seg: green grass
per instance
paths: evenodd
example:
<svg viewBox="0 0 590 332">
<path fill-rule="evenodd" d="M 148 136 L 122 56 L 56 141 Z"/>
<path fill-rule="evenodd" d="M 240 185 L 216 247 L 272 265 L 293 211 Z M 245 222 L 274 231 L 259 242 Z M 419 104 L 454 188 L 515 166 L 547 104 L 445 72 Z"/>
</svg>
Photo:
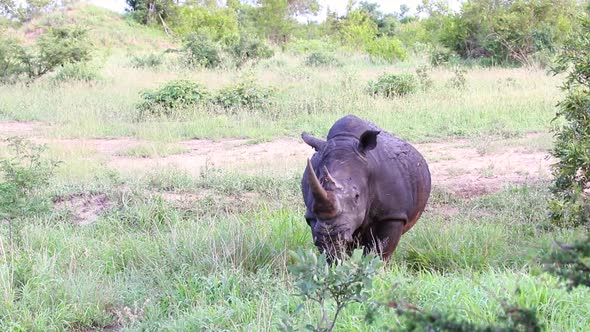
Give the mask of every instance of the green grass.
<svg viewBox="0 0 590 332">
<path fill-rule="evenodd" d="M 412 141 L 440 140 L 448 137 L 488 135 L 514 136 L 529 132 L 547 131 L 555 111 L 555 105 L 561 94 L 556 78 L 548 76 L 541 70 L 507 69 L 470 69 L 467 73 L 467 88 L 461 90 L 453 89 L 445 84 L 453 72 L 443 69 L 431 72 L 435 84 L 432 89 L 401 98 L 388 99 L 371 97 L 365 91 L 368 81 L 383 72 L 397 73 L 411 70 L 399 65 L 368 67 L 352 65 L 334 69 L 307 70 L 295 62 L 284 67 L 254 67 L 253 74 L 260 82 L 280 88 L 275 108 L 268 114 L 261 111 L 240 110 L 235 114 L 223 114 L 218 108 L 200 107 L 189 111 L 179 119 L 159 119 L 139 122 L 135 104 L 139 102 L 139 92 L 145 88 L 153 88 L 168 80 L 182 78 L 194 79 L 214 91 L 238 79 L 243 73 L 224 70 L 188 72 L 181 69 L 155 72 L 127 67 L 121 64 L 121 56 L 110 57 L 101 74 L 106 81 L 93 84 L 75 83 L 56 86 L 41 81 L 29 86 L 0 86 L 0 97 L 3 101 L 0 112 L 3 118 L 20 121 L 38 120 L 51 125 L 50 132 L 55 137 L 111 137 L 130 136 L 149 140 L 167 141 L 194 138 L 211 138 L 235 137 L 257 139 L 299 135 L 303 129 L 323 136 L 338 117 L 352 113 L 377 123 L 385 129 Z M 507 87 L 501 80 L 512 78 L 519 85 Z"/>
<path fill-rule="evenodd" d="M 153 143 L 145 143 L 125 149 L 116 154 L 120 156 L 142 158 L 146 158 L 163 157 L 180 154 L 187 152 L 187 149 L 181 145 L 171 144 Z"/>
<path fill-rule="evenodd" d="M 105 185 L 89 187 L 69 186 L 60 181 L 53 190 L 62 194 L 99 190 L 107 193 L 114 205 L 93 224 L 84 227 L 74 226 L 63 214 L 53 213 L 41 217 L 16 220 L 22 224 L 19 243 L 2 240 L 0 266 L 0 326 L 2 330 L 56 330 L 80 328 L 104 328 L 182 330 L 201 329 L 274 330 L 281 318 L 298 305 L 286 266 L 290 265 L 289 250 L 313 247 L 308 228 L 303 219 L 296 176 L 279 178 L 241 175 L 208 169 L 201 177 L 193 178 L 183 173 L 163 171 L 141 179 L 121 178 Z M 566 242 L 580 235 L 576 231 L 562 230 L 548 231 L 543 228 L 546 195 L 545 182 L 511 189 L 472 200 L 464 200 L 436 189 L 430 208 L 413 230 L 405 235 L 391 262 L 378 276 L 372 299 L 383 300 L 392 294 L 428 310 L 448 310 L 472 321 L 493 323 L 501 310 L 496 298 L 506 299 L 524 306 L 537 308 L 544 323 L 552 330 L 588 329 L 590 325 L 588 317 L 590 289 L 580 288 L 568 294 L 554 278 L 540 273 L 537 254 L 549 248 L 555 238 Z M 353 305 L 346 309 L 337 327 L 343 331 L 363 327 L 364 305 Z M 178 205 L 165 198 L 168 192 L 194 195 L 191 205 Z M 371 329 L 377 329 L 380 324 L 396 324 L 392 314 L 385 312 Z M 308 305 L 303 312 L 304 321 L 317 317 L 313 307 Z M 461 214 L 451 215 L 441 212 L 453 207 Z M 514 295 L 517 287 L 521 289 L 520 295 Z M 4 223 L 0 228 L 5 235 L 6 227 Z"/>
</svg>

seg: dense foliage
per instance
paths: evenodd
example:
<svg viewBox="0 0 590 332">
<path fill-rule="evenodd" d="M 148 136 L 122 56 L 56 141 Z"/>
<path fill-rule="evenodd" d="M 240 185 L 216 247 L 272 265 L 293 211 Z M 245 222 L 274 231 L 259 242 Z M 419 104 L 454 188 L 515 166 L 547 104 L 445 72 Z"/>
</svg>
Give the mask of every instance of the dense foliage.
<svg viewBox="0 0 590 332">
<path fill-rule="evenodd" d="M 31 216 L 48 209 L 51 203 L 50 198 L 47 192 L 47 187 L 58 163 L 44 157 L 45 147 L 16 137 L 5 140 L 11 152 L 9 156 L 0 160 L 0 222 L 9 222 L 10 240 L 13 240 L 13 235 L 17 232 L 19 224 L 14 224 L 16 219 L 20 217 Z"/>
<path fill-rule="evenodd" d="M 558 243 L 558 248 L 552 251 L 546 255 L 545 260 L 547 270 L 552 273 L 567 281 L 568 287 L 573 288 L 573 287 L 582 286 L 590 287 L 590 233 L 585 239 L 581 239 L 571 244 L 564 244 Z"/>
<path fill-rule="evenodd" d="M 177 112 L 208 100 L 209 93 L 204 87 L 197 83 L 187 80 L 174 80 L 166 83 L 156 90 L 144 90 L 141 94 L 142 101 L 136 106 L 140 113 L 140 118 L 144 118 L 150 116 L 167 116 L 177 114 Z"/>
<path fill-rule="evenodd" d="M 67 2 L 67 1 L 62 0 L 0 0 L 0 14 L 1 14 L 11 19 L 21 22 L 29 21 L 44 12 L 49 11 Z"/>
<path fill-rule="evenodd" d="M 305 65 L 314 67 L 331 66 L 340 66 L 341 62 L 332 54 L 327 52 L 315 51 L 317 52 L 312 52 L 305 57 L 304 61 Z"/>
<path fill-rule="evenodd" d="M 225 109 L 232 111 L 239 109 L 257 110 L 268 111 L 272 104 L 272 100 L 276 93 L 275 89 L 261 86 L 257 84 L 253 80 L 247 79 L 235 84 L 222 88 L 214 97 L 212 101 L 215 104 Z"/>
<path fill-rule="evenodd" d="M 0 77 L 0 81 L 7 82 L 13 82 L 23 77 L 33 80 L 42 76 L 52 71 L 61 66 L 72 63 L 81 63 L 88 62 L 91 58 L 90 44 L 87 38 L 86 30 L 75 27 L 61 27 L 59 28 L 52 28 L 46 33 L 40 36 L 32 46 L 24 46 L 14 39 L 0 37 Z"/>
<path fill-rule="evenodd" d="M 401 97 L 416 92 L 418 85 L 416 78 L 410 74 L 383 74 L 375 81 L 369 81 L 368 92 L 373 95 L 378 95 L 389 98 L 396 97 Z"/>
<path fill-rule="evenodd" d="M 572 36 L 557 61 L 556 72 L 567 72 L 567 76 L 562 89 L 566 92 L 566 96 L 559 104 L 559 109 L 556 117 L 561 123 L 556 130 L 556 141 L 552 154 L 559 160 L 554 166 L 553 174 L 555 178 L 552 189 L 553 195 L 550 206 L 552 220 L 559 225 L 589 225 L 590 221 L 590 19 L 586 16 L 581 19 L 582 23 L 580 32 Z"/>
</svg>

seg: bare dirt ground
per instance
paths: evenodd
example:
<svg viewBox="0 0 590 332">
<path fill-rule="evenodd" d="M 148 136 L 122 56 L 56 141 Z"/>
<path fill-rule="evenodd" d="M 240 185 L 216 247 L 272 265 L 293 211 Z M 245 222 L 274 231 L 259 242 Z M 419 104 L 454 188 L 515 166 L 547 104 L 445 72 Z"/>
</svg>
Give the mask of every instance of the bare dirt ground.
<svg viewBox="0 0 590 332">
<path fill-rule="evenodd" d="M 98 160 L 105 160 L 108 166 L 127 174 L 140 174 L 173 167 L 197 176 L 206 167 L 222 168 L 250 174 L 290 174 L 303 170 L 307 158 L 313 154 L 313 150 L 300 140 L 292 138 L 283 138 L 268 142 L 252 144 L 247 140 L 228 139 L 216 141 L 206 140 L 192 140 L 180 142 L 187 152 L 164 157 L 142 158 L 120 156 L 122 151 L 141 144 L 151 143 L 133 139 L 86 139 L 56 140 L 38 137 L 34 133 L 40 124 L 34 123 L 0 122 L 0 137 L 19 135 L 32 137 L 35 141 L 63 147 L 77 147 L 82 146 L 93 154 Z M 553 161 L 543 149 L 529 147 L 541 134 L 531 134 L 517 141 L 497 140 L 484 143 L 489 145 L 493 144 L 495 149 L 481 149 L 481 142 L 474 144 L 473 140 L 459 139 L 435 143 L 413 144 L 425 156 L 431 170 L 433 185 L 465 197 L 471 197 L 501 190 L 505 185 L 545 179 L 550 176 L 550 166 Z"/>
<path fill-rule="evenodd" d="M 19 136 L 28 137 L 33 135 L 37 135 L 43 126 L 43 124 L 39 122 L 0 122 L 0 138 L 5 138 L 13 136 Z"/>
<path fill-rule="evenodd" d="M 106 194 L 92 194 L 84 193 L 82 194 L 72 195 L 65 197 L 59 197 L 54 201 L 56 210 L 65 210 L 71 214 L 73 222 L 77 225 L 81 226 L 93 223 L 99 216 L 103 212 L 112 206 L 112 202 L 110 202 Z"/>
</svg>

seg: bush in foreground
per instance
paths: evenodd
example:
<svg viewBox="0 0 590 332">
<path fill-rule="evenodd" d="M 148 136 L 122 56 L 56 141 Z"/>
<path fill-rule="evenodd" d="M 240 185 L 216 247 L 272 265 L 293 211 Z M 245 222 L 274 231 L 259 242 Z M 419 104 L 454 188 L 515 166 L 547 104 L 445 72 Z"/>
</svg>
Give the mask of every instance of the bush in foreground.
<svg viewBox="0 0 590 332">
<path fill-rule="evenodd" d="M 590 225 L 590 17 L 581 18 L 581 28 L 579 32 L 573 35 L 564 48 L 557 60 L 557 64 L 553 71 L 557 73 L 568 72 L 562 88 L 566 93 L 566 97 L 558 104 L 559 109 L 555 118 L 561 120 L 560 124 L 555 131 L 555 146 L 551 154 L 559 161 L 553 165 L 554 182 L 552 188 L 552 197 L 550 204 L 551 217 L 555 225 L 566 226 Z"/>
</svg>

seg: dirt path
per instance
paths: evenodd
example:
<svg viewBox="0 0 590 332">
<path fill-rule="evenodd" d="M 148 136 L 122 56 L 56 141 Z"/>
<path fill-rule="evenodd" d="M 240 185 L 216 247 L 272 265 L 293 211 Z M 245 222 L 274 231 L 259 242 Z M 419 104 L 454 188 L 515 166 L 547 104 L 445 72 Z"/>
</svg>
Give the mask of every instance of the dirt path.
<svg viewBox="0 0 590 332">
<path fill-rule="evenodd" d="M 5 138 L 13 136 L 21 136 L 28 137 L 39 134 L 43 127 L 43 123 L 37 122 L 0 122 L 0 138 Z"/>
<path fill-rule="evenodd" d="M 247 140 L 230 139 L 217 141 L 205 140 L 192 140 L 180 142 L 185 153 L 155 158 L 140 158 L 120 156 L 124 150 L 140 145 L 148 145 L 153 143 L 132 139 L 89 139 L 55 140 L 35 137 L 34 140 L 63 148 L 78 148 L 82 147 L 98 159 L 105 160 L 108 166 L 128 174 L 138 174 L 173 167 L 197 176 L 206 167 L 223 168 L 251 174 L 290 174 L 303 171 L 306 159 L 313 154 L 313 150 L 298 139 L 284 138 L 257 144 L 252 144 Z M 526 182 L 549 177 L 551 160 L 543 149 L 531 149 L 529 144 L 541 134 L 534 134 L 518 140 L 493 141 L 495 148 L 485 152 L 471 140 L 464 139 L 435 143 L 415 144 L 416 148 L 424 155 L 429 164 L 434 185 L 466 197 L 475 196 L 500 190 L 506 185 Z M 20 133 L 27 136 L 33 136 L 36 124 L 20 123 L 0 123 L 0 137 L 5 137 Z"/>
</svg>

